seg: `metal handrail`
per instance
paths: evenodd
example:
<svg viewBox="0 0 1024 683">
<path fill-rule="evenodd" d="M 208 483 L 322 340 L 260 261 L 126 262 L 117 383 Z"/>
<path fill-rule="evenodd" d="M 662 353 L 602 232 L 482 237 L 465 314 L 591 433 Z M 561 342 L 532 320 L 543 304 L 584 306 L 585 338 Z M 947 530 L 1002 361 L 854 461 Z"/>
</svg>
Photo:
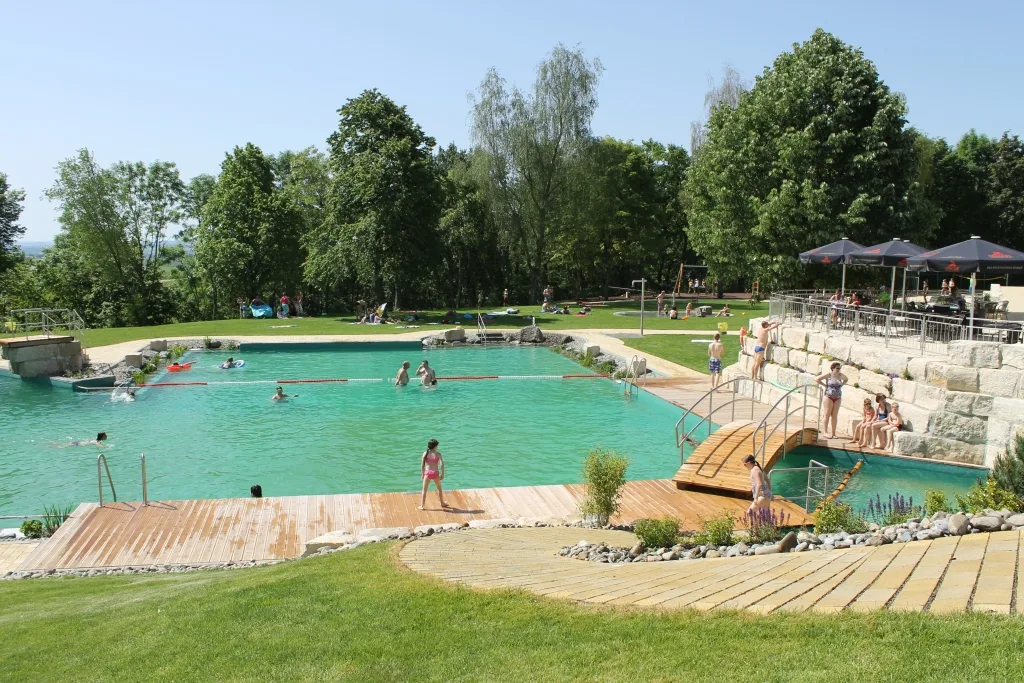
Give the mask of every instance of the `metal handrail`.
<svg viewBox="0 0 1024 683">
<path fill-rule="evenodd" d="M 100 467 L 101 461 L 106 473 L 113 497 L 113 502 L 117 502 L 116 493 L 109 470 L 106 457 L 103 453 L 100 453 L 97 458 L 97 471 L 99 495 L 99 507 L 103 507 L 102 473 Z"/>
<path fill-rule="evenodd" d="M 745 400 L 751 400 L 751 420 L 753 420 L 755 399 L 752 390 L 750 398 L 741 393 L 742 398 L 737 398 L 737 386 L 742 382 L 753 382 L 752 378 L 740 377 L 720 384 L 704 394 L 687 409 L 675 425 L 675 432 L 677 447 L 681 449 L 691 435 L 705 422 L 710 422 L 710 417 L 721 409 L 733 404 L 731 421 L 735 421 L 735 403 Z M 685 420 L 689 415 L 694 414 L 694 409 L 705 399 L 709 399 L 708 414 L 702 416 L 701 420 L 684 435 L 680 434 L 680 426 L 685 427 Z M 730 387 L 732 399 L 716 408 L 713 404 L 713 396 L 726 387 Z"/>
<path fill-rule="evenodd" d="M 639 389 L 636 385 L 637 376 L 636 372 L 639 362 L 639 356 L 635 354 L 627 364 L 625 374 L 623 378 L 624 388 L 624 393 L 632 397 L 634 390 L 639 394 Z M 632 375 L 633 382 L 628 381 Z"/>
<path fill-rule="evenodd" d="M 763 468 L 767 443 L 779 428 L 783 425 L 783 457 L 785 457 L 789 418 L 795 412 L 802 411 L 801 424 L 801 429 L 805 429 L 807 420 L 807 389 L 813 389 L 817 391 L 818 397 L 818 411 L 815 426 L 820 418 L 823 393 L 823 388 L 816 383 L 800 385 L 789 390 L 773 404 L 751 434 L 752 444 L 752 454 L 756 460 L 760 452 L 761 458 L 758 462 Z M 768 421 L 772 414 L 784 401 L 786 405 L 785 412 L 782 419 L 777 422 L 769 433 L 767 429 Z M 792 396 L 797 392 L 803 392 L 803 404 L 792 410 L 789 408 Z M 763 434 L 760 449 L 757 445 L 757 435 L 760 430 Z M 803 443 L 803 435 L 801 431 L 801 446 Z"/>
<path fill-rule="evenodd" d="M 805 496 L 794 496 L 788 497 L 793 500 L 802 499 L 805 501 L 804 506 L 805 513 L 809 511 L 809 500 L 813 497 L 823 497 L 827 496 L 830 467 L 815 460 L 811 459 L 807 467 L 785 468 L 774 468 L 768 471 L 769 488 L 773 488 L 771 480 L 773 474 L 780 472 L 807 471 L 807 482 Z M 825 479 L 824 490 L 818 490 L 813 488 L 811 484 L 813 470 L 824 469 Z"/>
</svg>

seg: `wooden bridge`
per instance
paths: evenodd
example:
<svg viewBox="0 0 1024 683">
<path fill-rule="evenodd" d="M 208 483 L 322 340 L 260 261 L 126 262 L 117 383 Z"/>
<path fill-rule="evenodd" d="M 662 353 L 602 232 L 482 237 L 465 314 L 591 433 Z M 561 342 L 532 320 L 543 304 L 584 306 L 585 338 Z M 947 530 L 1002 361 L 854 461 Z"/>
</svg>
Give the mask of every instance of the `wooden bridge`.
<svg viewBox="0 0 1024 683">
<path fill-rule="evenodd" d="M 711 490 L 721 494 L 750 496 L 750 474 L 742 463 L 747 456 L 756 454 L 763 469 L 767 472 L 783 457 L 784 453 L 804 444 L 814 444 L 818 437 L 818 429 L 795 424 L 787 429 L 781 425 L 772 433 L 773 424 L 769 426 L 769 436 L 762 453 L 763 436 L 761 432 L 755 433 L 758 423 L 753 421 L 738 421 L 725 424 L 698 445 L 673 478 L 677 488 L 684 489 Z"/>
</svg>

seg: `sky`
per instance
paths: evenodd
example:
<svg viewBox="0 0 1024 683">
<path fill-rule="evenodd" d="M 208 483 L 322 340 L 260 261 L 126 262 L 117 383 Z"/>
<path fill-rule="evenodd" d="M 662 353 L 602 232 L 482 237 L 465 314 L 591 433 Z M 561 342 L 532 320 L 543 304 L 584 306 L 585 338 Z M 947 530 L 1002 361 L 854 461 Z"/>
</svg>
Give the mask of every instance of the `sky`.
<svg viewBox="0 0 1024 683">
<path fill-rule="evenodd" d="M 268 153 L 325 145 L 345 101 L 374 86 L 400 104 L 440 144 L 469 145 L 469 97 L 492 66 L 512 84 L 530 87 L 538 63 L 559 43 L 580 48 L 604 64 L 593 133 L 638 141 L 649 138 L 689 147 L 689 122 L 701 118 L 708 83 L 728 62 L 751 80 L 792 44 L 806 40 L 818 26 L 864 51 L 888 86 L 907 95 L 910 123 L 925 133 L 954 141 L 969 129 L 996 136 L 1007 130 L 1023 134 L 1024 90 L 1019 87 L 1024 61 L 1017 33 L 1024 20 L 1024 3 L 987 1 L 788 2 L 606 2 L 602 1 L 420 2 L 207 1 L 143 2 L 76 1 L 20 2 L 4 2 L 0 60 L 0 171 L 27 194 L 22 220 L 28 241 L 49 240 L 59 230 L 57 207 L 45 198 L 58 162 L 88 147 L 103 167 L 118 161 L 174 160 L 186 180 L 200 173 L 216 174 L 227 151 L 251 141 Z"/>
</svg>

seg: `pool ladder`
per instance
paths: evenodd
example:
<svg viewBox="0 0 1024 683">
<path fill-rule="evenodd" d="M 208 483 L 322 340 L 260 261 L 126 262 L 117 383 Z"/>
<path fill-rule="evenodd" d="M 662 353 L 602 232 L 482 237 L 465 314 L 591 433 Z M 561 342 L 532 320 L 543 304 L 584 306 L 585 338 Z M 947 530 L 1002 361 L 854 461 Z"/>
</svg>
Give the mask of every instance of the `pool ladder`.
<svg viewBox="0 0 1024 683">
<path fill-rule="evenodd" d="M 97 473 L 98 485 L 99 507 L 104 507 L 103 496 L 103 473 L 106 472 L 106 478 L 110 488 L 113 499 L 113 502 L 117 503 L 116 491 L 114 486 L 105 454 L 100 453 L 97 458 Z M 147 474 L 146 473 L 146 461 L 145 454 L 141 452 L 140 457 L 142 485 L 143 507 L 148 506 Z"/>
<path fill-rule="evenodd" d="M 638 369 L 643 368 L 644 372 L 644 384 L 646 384 L 646 358 L 641 359 L 635 354 L 627 365 L 623 379 L 624 387 L 624 394 L 632 397 L 639 394 L 639 387 L 637 386 L 638 374 Z"/>
</svg>

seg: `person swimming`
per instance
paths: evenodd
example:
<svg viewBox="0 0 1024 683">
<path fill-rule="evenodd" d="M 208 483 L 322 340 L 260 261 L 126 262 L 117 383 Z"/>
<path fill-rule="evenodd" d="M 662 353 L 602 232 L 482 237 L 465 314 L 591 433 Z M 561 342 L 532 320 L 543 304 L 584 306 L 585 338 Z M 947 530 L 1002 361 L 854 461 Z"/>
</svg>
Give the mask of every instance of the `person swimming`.
<svg viewBox="0 0 1024 683">
<path fill-rule="evenodd" d="M 296 398 L 299 396 L 297 394 L 289 395 L 285 394 L 282 387 L 278 386 L 273 396 L 272 394 L 271 400 L 278 401 L 284 401 L 290 398 Z"/>
<path fill-rule="evenodd" d="M 64 447 L 70 447 L 93 446 L 103 447 L 103 442 L 107 440 L 107 434 L 104 432 L 99 432 L 95 440 L 73 440 Z"/>
<path fill-rule="evenodd" d="M 222 369 L 231 369 L 235 367 L 235 361 L 232 357 L 228 357 L 226 361 L 219 366 Z"/>
</svg>

